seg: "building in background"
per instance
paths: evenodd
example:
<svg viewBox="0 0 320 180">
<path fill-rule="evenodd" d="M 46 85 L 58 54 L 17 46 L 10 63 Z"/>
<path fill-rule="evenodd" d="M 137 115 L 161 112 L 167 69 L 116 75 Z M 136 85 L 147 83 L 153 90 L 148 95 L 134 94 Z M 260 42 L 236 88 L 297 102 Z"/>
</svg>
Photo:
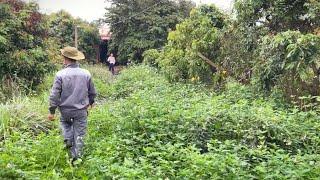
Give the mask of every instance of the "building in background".
<svg viewBox="0 0 320 180">
<path fill-rule="evenodd" d="M 108 50 L 108 43 L 111 38 L 112 33 L 110 32 L 110 28 L 106 23 L 99 28 L 99 33 L 101 41 L 100 40 L 99 49 L 99 61 L 102 63 L 106 63 L 107 56 Z"/>
<path fill-rule="evenodd" d="M 99 28 L 99 33 L 102 41 L 103 40 L 107 40 L 107 41 L 111 39 L 112 32 L 111 34 L 109 25 L 105 24 L 103 25 Z"/>
</svg>

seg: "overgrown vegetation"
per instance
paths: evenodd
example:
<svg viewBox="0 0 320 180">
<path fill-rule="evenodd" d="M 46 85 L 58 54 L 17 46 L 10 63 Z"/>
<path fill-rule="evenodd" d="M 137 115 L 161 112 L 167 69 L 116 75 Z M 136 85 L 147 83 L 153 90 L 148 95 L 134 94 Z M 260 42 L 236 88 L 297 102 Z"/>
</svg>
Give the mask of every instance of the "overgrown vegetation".
<svg viewBox="0 0 320 180">
<path fill-rule="evenodd" d="M 146 64 L 151 66 L 131 66 L 112 77 L 103 66 L 85 66 L 92 74 L 99 93 L 96 107 L 89 115 L 89 132 L 86 138 L 86 148 L 82 164 L 72 167 L 68 161 L 67 151 L 63 149 L 63 141 L 59 131 L 58 121 L 49 123 L 46 119 L 48 94 L 53 78 L 53 74 L 47 74 L 57 59 L 54 52 L 72 41 L 73 31 L 73 23 L 79 23 L 84 32 L 80 45 L 89 54 L 94 52 L 90 50 L 90 45 L 96 41 L 96 29 L 85 22 L 75 19 L 63 11 L 47 16 L 40 15 L 36 3 L 27 3 L 17 0 L 0 0 L 0 73 L 4 85 L 0 88 L 0 98 L 5 99 L 7 90 L 16 92 L 9 101 L 0 104 L 0 179 L 183 179 L 316 179 L 320 177 L 320 152 L 319 89 L 320 27 L 319 29 L 320 3 L 314 0 L 271 1 L 263 0 L 236 0 L 233 14 L 227 15 L 214 6 L 202 6 L 192 10 L 189 17 L 183 20 L 192 6 L 189 1 L 160 0 L 157 5 L 152 1 L 132 1 L 114 0 L 107 17 L 113 32 L 112 46 L 121 54 L 120 60 L 132 58 L 139 62 L 142 55 Z M 39 93 L 35 96 L 25 96 L 23 90 L 30 88 Z M 299 107 L 283 101 L 283 97 L 290 101 L 299 102 Z"/>
<path fill-rule="evenodd" d="M 72 168 L 67 162 L 66 156 L 67 152 L 62 149 L 62 140 L 57 130 L 51 130 L 36 136 L 30 136 L 31 129 L 24 131 L 12 131 L 10 135 L 1 141 L 0 172 L 0 177 L 25 178 L 129 178 L 177 178 L 204 179 L 208 178 L 255 179 L 267 178 L 276 179 L 310 179 L 319 177 L 320 173 L 319 125 L 317 111 L 302 112 L 296 109 L 284 109 L 272 99 L 267 100 L 255 93 L 250 88 L 233 81 L 228 81 L 226 90 L 221 93 L 213 93 L 201 85 L 171 84 L 162 76 L 156 73 L 153 68 L 141 66 L 124 70 L 115 80 L 112 84 L 100 84 L 98 88 L 102 97 L 106 96 L 110 98 L 107 102 L 99 105 L 89 116 L 89 132 L 86 142 L 86 152 L 82 166 Z M 95 78 L 96 85 L 101 81 L 100 77 L 108 77 L 99 73 L 99 79 L 96 73 Z M 27 122 L 23 113 L 14 117 Z M 42 99 L 46 99 L 45 95 L 30 103 L 36 103 Z M 30 107 L 31 114 L 40 112 Z M 7 114 L 11 109 L 2 109 Z M 10 115 L 9 121 L 14 121 Z M 53 127 L 57 129 L 56 122 Z"/>
<path fill-rule="evenodd" d="M 62 57 L 60 56 L 59 51 L 63 46 L 69 45 L 73 46 L 74 42 L 74 25 L 79 26 L 79 49 L 83 50 L 88 60 L 95 59 L 96 55 L 95 47 L 99 42 L 97 26 L 86 22 L 80 19 L 75 19 L 69 14 L 63 11 L 49 15 L 41 14 L 37 3 L 33 2 L 26 3 L 20 0 L 0 0 L 0 84 L 0 101 L 4 101 L 20 94 L 32 94 L 36 90 L 38 85 L 42 83 L 46 74 L 56 70 L 56 64 L 61 64 Z"/>
<path fill-rule="evenodd" d="M 43 40 L 46 35 L 46 28 L 44 22 L 44 17 L 39 13 L 37 4 L 31 3 L 26 4 L 21 1 L 10 1 L 2 0 L 0 3 L 0 47 L 0 78 L 1 86 L 0 91 L 5 94 L 13 94 L 17 92 L 21 92 L 30 88 L 32 89 L 41 83 L 44 76 L 53 68 L 53 63 L 52 65 L 45 50 L 46 46 Z M 3 97 L 0 96 L 0 101 Z"/>
<path fill-rule="evenodd" d="M 318 1 L 284 1 L 280 0 L 274 1 L 254 1 L 240 0 L 235 2 L 233 14 L 224 14 L 214 6 L 202 6 L 191 11 L 190 17 L 177 25 L 176 30 L 169 33 L 168 41 L 162 51 L 150 50 L 145 52 L 145 62 L 161 69 L 171 81 L 198 81 L 220 85 L 226 82 L 227 77 L 231 77 L 245 84 L 252 82 L 265 92 L 269 93 L 280 90 L 288 101 L 303 103 L 300 99 L 304 96 L 310 96 L 311 102 L 316 103 L 316 96 L 319 96 L 319 59 L 320 55 L 319 46 L 319 13 L 320 5 Z"/>
<path fill-rule="evenodd" d="M 216 59 L 218 56 L 219 44 L 218 40 L 219 36 L 219 31 L 225 26 L 224 15 L 214 6 L 203 6 L 198 9 L 191 10 L 190 17 L 180 24 L 177 25 L 176 30 L 169 33 L 167 45 L 164 47 L 162 52 L 158 58 L 157 62 L 170 81 L 177 81 L 195 79 L 207 82 L 212 80 L 213 76 L 212 75 L 219 68 L 216 64 L 215 68 L 209 64 L 199 56 L 199 53 L 211 59 Z"/>
<path fill-rule="evenodd" d="M 320 95 L 319 90 L 319 74 L 320 42 L 320 37 L 312 34 L 302 34 L 298 31 L 286 31 L 286 32 L 277 34 L 276 36 L 271 37 L 264 37 L 260 54 L 260 61 L 257 65 L 258 69 L 257 72 L 260 76 L 260 80 L 263 85 L 264 89 L 270 90 L 273 86 L 278 85 L 278 87 L 285 90 L 287 95 L 296 95 L 298 97 L 305 95 L 317 96 Z"/>
</svg>

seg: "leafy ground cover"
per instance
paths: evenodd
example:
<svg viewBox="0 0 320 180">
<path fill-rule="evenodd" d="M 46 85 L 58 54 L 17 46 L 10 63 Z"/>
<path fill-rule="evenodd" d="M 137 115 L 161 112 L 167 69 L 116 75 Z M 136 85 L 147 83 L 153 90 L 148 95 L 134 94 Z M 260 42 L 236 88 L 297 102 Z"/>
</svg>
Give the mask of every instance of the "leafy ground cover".
<svg viewBox="0 0 320 180">
<path fill-rule="evenodd" d="M 320 125 L 318 111 L 301 112 L 294 108 L 285 108 L 275 99 L 266 99 L 250 89 L 230 80 L 227 84 L 226 90 L 222 92 L 213 92 L 202 85 L 172 84 L 154 69 L 146 66 L 138 66 L 124 70 L 116 77 L 110 77 L 103 67 L 90 67 L 100 94 L 97 107 L 89 114 L 89 131 L 86 141 L 85 155 L 82 164 L 73 168 L 68 162 L 67 154 L 63 148 L 57 120 L 54 124 L 45 121 L 47 105 L 47 92 L 34 98 L 21 98 L 0 106 L 1 117 L 0 172 L 0 178 L 53 179 L 70 179 L 74 178 L 93 179 L 196 179 L 315 179 L 320 176 Z M 50 84 L 50 78 L 46 81 Z"/>
</svg>

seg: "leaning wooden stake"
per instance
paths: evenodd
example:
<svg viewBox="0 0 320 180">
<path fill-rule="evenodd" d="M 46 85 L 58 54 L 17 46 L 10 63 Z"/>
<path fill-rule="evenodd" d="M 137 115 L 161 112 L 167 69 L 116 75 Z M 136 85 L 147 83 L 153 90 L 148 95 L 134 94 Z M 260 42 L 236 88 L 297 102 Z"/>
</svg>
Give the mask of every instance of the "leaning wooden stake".
<svg viewBox="0 0 320 180">
<path fill-rule="evenodd" d="M 203 53 L 198 52 L 197 55 L 207 63 L 211 66 L 217 69 L 218 72 L 221 68 L 218 66 L 218 65 L 214 63 L 209 59 L 202 54 Z"/>
</svg>

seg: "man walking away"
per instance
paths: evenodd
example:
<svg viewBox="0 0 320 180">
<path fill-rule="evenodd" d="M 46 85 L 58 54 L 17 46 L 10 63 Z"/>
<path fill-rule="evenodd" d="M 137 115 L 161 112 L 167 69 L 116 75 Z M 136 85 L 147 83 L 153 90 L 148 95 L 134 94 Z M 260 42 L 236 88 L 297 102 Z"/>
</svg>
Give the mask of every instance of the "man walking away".
<svg viewBox="0 0 320 180">
<path fill-rule="evenodd" d="M 53 85 L 49 99 L 50 103 L 48 119 L 53 121 L 56 108 L 58 107 L 61 113 L 61 117 L 60 122 L 66 147 L 69 149 L 72 160 L 72 165 L 77 160 L 81 162 L 80 156 L 81 157 L 87 126 L 87 109 L 93 105 L 96 95 L 96 91 L 90 74 L 87 70 L 80 68 L 77 62 L 79 60 L 85 59 L 84 54 L 73 47 L 66 47 L 60 51 L 64 59 L 64 64 L 65 68 L 57 72 Z"/>
<path fill-rule="evenodd" d="M 115 57 L 114 58 L 113 53 L 111 53 L 107 60 L 109 63 L 109 71 L 111 71 L 114 76 L 114 72 L 115 74 L 114 70 L 115 62 L 116 62 Z"/>
</svg>

